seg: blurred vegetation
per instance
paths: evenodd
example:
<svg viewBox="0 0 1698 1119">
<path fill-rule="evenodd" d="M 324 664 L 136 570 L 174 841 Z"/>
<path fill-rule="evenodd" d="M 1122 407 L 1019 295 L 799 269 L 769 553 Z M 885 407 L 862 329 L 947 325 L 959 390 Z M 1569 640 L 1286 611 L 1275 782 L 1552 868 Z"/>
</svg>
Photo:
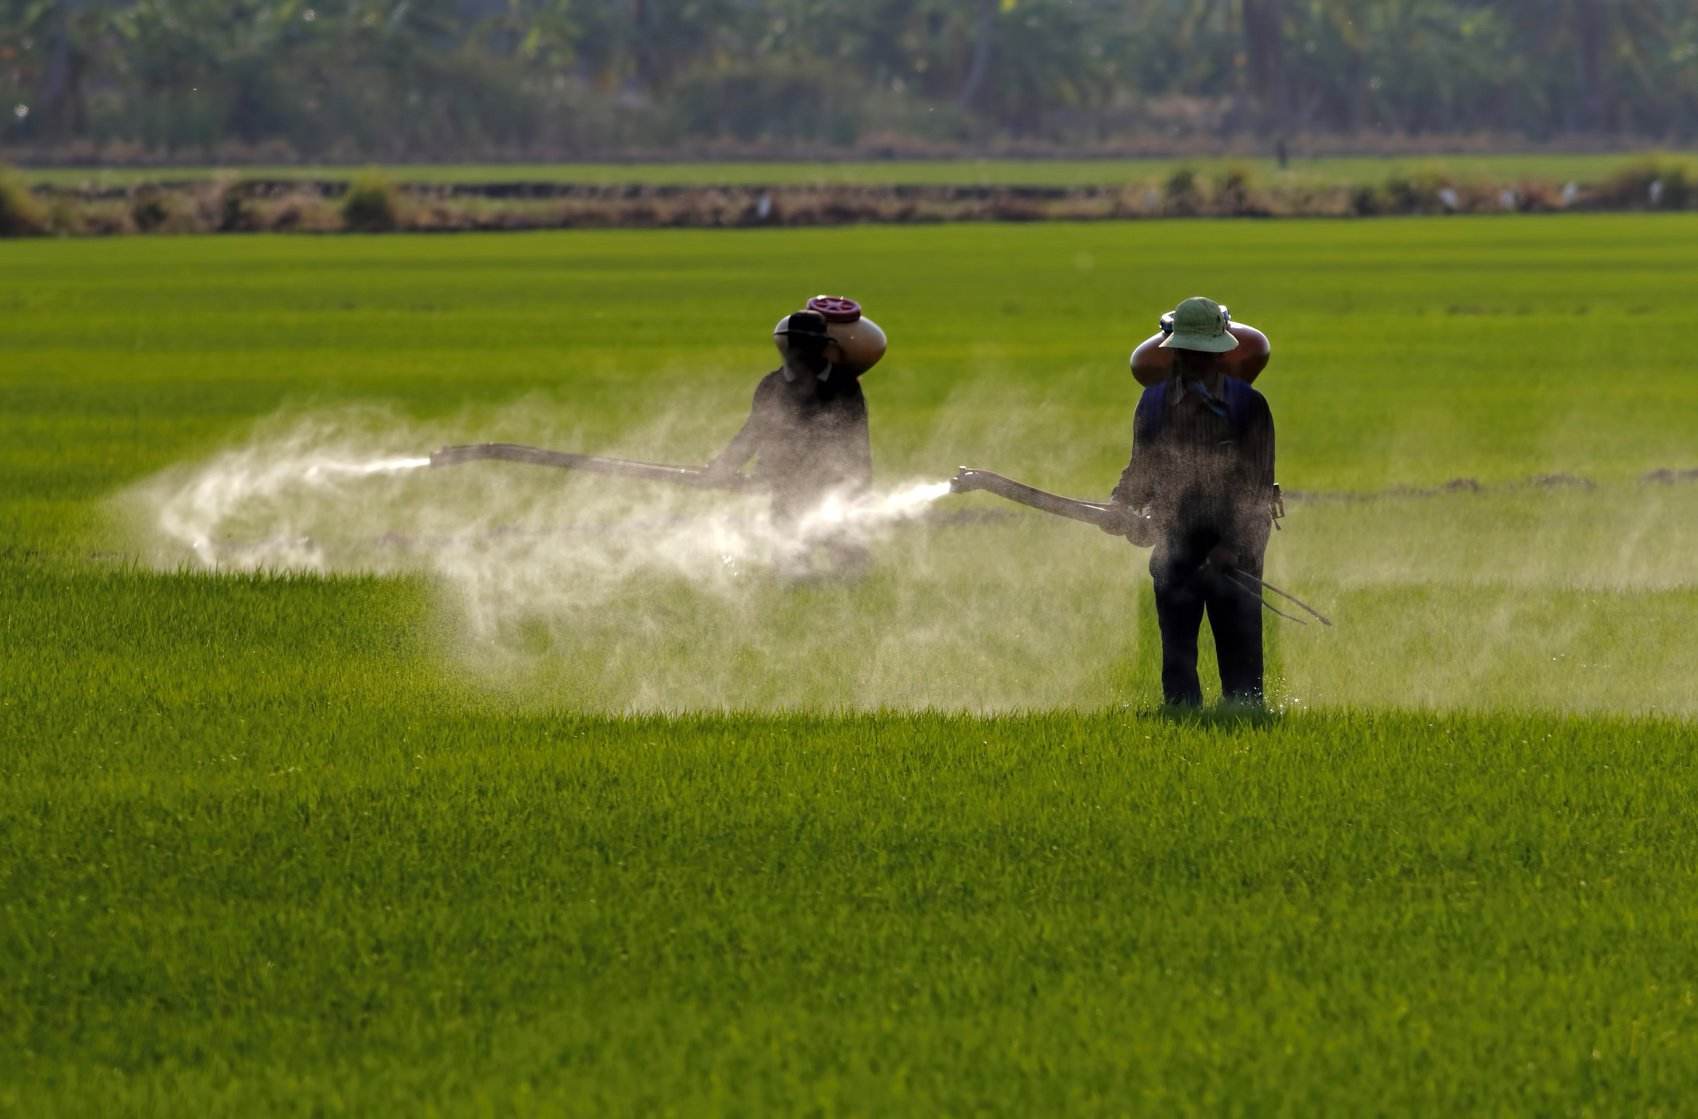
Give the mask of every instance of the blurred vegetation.
<svg viewBox="0 0 1698 1119">
<path fill-rule="evenodd" d="M 1601 200 L 1607 203 L 1631 203 L 1642 199 L 1650 209 L 1684 209 L 1698 201 L 1698 163 L 1658 154 L 1648 154 L 1619 169 L 1602 186 L 1599 192 Z"/>
<path fill-rule="evenodd" d="M 353 179 L 341 202 L 341 213 L 346 229 L 357 232 L 391 232 L 400 224 L 402 207 L 394 184 L 375 171 L 366 171 Z"/>
<path fill-rule="evenodd" d="M 1698 134 L 1698 11 L 1690 0 L 872 0 L 850 5 L 809 0 L 67 0 L 0 0 L 0 141 L 13 156 L 115 162 L 191 154 L 230 160 L 543 158 L 604 153 L 837 149 L 898 154 L 953 150 L 1181 150 L 1204 142 L 1266 148 L 1332 138 L 1335 147 L 1420 146 L 1437 138 L 1494 143 L 1681 141 Z"/>
<path fill-rule="evenodd" d="M 1454 156 L 1440 159 L 1316 161 L 1305 165 L 1338 164 L 1322 175 L 1238 160 L 1150 161 L 1138 177 L 1042 185 L 996 180 L 904 183 L 852 178 L 836 181 L 727 182 L 724 164 L 672 164 L 696 175 L 664 182 L 548 178 L 546 168 L 527 181 L 455 177 L 479 169 L 462 164 L 445 168 L 373 167 L 351 174 L 324 166 L 281 175 L 276 168 L 247 168 L 240 174 L 183 168 L 97 173 L 80 182 L 57 173 L 44 181 L 0 167 L 0 235 L 292 231 L 369 233 L 636 227 L 723 227 L 1054 220 L 1085 221 L 1180 217 L 1340 217 L 1576 211 L 1698 210 L 1698 159 L 1676 153 L 1588 156 L 1568 166 Z M 897 164 L 839 162 L 833 169 L 890 172 Z M 766 163 L 751 166 L 781 171 L 798 165 Z M 1055 160 L 1018 165 L 1055 168 Z M 972 169 L 974 160 L 946 165 Z"/>
<path fill-rule="evenodd" d="M 47 210 L 31 191 L 27 183 L 10 168 L 0 165 L 0 236 L 28 236 L 46 232 L 49 222 Z"/>
</svg>

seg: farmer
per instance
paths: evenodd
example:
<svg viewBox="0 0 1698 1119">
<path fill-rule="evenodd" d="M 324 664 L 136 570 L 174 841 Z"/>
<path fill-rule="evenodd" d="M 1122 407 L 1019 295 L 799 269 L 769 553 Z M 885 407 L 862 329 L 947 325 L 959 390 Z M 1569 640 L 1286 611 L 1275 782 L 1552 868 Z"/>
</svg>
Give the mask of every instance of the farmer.
<svg viewBox="0 0 1698 1119">
<path fill-rule="evenodd" d="M 1126 515 L 1104 531 L 1129 536 L 1135 544 L 1155 546 L 1150 563 L 1162 643 L 1162 688 L 1169 705 L 1200 706 L 1202 697 L 1197 671 L 1198 635 L 1205 612 L 1213 630 L 1224 700 L 1260 707 L 1264 688 L 1261 606 L 1259 596 L 1225 577 L 1234 568 L 1260 578 L 1277 496 L 1274 471 L 1274 424 L 1265 398 L 1247 383 L 1225 374 L 1219 355 L 1237 347 L 1226 310 L 1209 298 L 1195 297 L 1182 301 L 1172 314 L 1172 330 L 1160 345 L 1175 352 L 1171 377 L 1144 390 L 1135 412 L 1132 454 L 1111 499 Z"/>
<path fill-rule="evenodd" d="M 754 459 L 753 477 L 771 491 L 775 518 L 792 524 L 831 494 L 856 495 L 871 485 L 872 472 L 867 410 L 859 375 L 877 361 L 884 351 L 884 336 L 852 300 L 823 296 L 810 300 L 807 308 L 784 317 L 773 332 L 783 363 L 757 384 L 749 417 L 728 446 L 708 464 L 710 472 L 732 474 Z"/>
</svg>

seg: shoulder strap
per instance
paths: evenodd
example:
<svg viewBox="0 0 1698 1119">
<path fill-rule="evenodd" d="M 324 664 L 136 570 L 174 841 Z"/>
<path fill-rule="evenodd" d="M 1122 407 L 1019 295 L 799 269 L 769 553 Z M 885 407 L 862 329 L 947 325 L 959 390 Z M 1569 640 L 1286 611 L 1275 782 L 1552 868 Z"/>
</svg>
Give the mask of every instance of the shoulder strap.
<svg viewBox="0 0 1698 1119">
<path fill-rule="evenodd" d="M 1250 425 L 1255 392 L 1246 382 L 1230 376 L 1223 379 L 1222 394 L 1227 410 L 1227 417 L 1235 438 L 1242 438 Z"/>
</svg>

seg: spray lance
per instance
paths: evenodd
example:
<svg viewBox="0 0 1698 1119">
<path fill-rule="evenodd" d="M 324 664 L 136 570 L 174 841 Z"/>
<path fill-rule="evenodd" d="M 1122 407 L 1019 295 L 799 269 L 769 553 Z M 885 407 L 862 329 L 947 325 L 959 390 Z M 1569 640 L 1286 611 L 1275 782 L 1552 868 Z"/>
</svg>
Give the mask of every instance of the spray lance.
<svg viewBox="0 0 1698 1119">
<path fill-rule="evenodd" d="M 740 491 L 750 487 L 750 480 L 740 475 L 697 467 L 662 464 L 553 450 L 511 443 L 479 443 L 444 447 L 429 455 L 430 467 L 446 467 L 478 461 L 503 461 L 590 473 L 663 482 L 706 490 Z"/>
<path fill-rule="evenodd" d="M 1057 516 L 1094 525 L 1125 536 L 1138 546 L 1147 546 L 1155 540 L 1155 526 L 1147 512 L 1116 504 L 1084 501 L 1053 494 L 985 470 L 961 467 L 950 481 L 952 493 L 984 492 Z M 1308 624 L 1304 620 L 1280 609 L 1261 596 L 1266 592 L 1288 601 L 1326 626 L 1333 625 L 1330 619 L 1295 596 L 1242 569 L 1230 567 L 1221 572 L 1224 579 L 1237 589 L 1253 596 L 1270 612 L 1299 624 Z"/>
<path fill-rule="evenodd" d="M 1013 480 L 993 472 L 962 466 L 950 481 L 951 493 L 987 492 L 1013 502 L 1031 507 L 1050 514 L 1091 524 L 1130 536 L 1134 525 L 1126 523 L 1127 507 L 1062 497 Z"/>
</svg>

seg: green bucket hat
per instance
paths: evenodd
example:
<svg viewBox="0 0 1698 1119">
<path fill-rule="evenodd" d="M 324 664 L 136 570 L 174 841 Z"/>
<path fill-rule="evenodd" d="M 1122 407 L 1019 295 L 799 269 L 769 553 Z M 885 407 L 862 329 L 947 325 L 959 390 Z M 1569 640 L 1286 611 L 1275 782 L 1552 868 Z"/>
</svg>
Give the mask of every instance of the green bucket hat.
<svg viewBox="0 0 1698 1119">
<path fill-rule="evenodd" d="M 1160 343 L 1160 347 L 1207 352 L 1227 352 L 1237 347 L 1238 341 L 1227 329 L 1231 320 L 1226 308 L 1206 297 L 1197 296 L 1183 300 L 1172 313 L 1172 332 Z"/>
</svg>

